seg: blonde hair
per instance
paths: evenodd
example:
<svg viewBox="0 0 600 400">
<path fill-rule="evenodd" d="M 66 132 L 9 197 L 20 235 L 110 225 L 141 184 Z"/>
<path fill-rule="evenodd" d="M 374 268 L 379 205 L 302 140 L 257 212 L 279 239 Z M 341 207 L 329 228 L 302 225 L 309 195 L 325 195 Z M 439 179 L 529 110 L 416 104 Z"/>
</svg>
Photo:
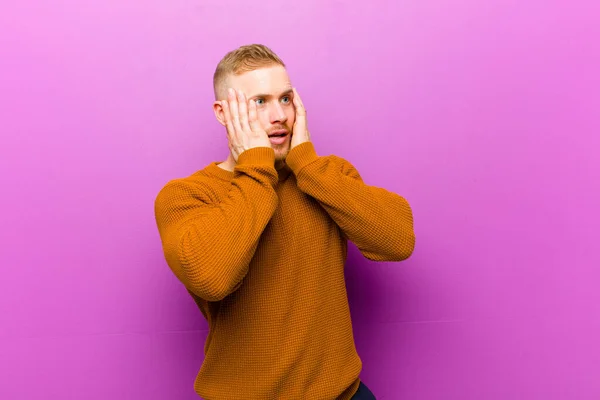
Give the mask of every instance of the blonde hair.
<svg viewBox="0 0 600 400">
<path fill-rule="evenodd" d="M 242 46 L 226 54 L 217 66 L 213 78 L 213 85 L 215 97 L 218 100 L 220 96 L 224 95 L 225 91 L 224 84 L 227 77 L 231 74 L 238 75 L 261 68 L 276 65 L 280 65 L 286 67 L 284 63 L 271 49 L 264 45 L 260 44 L 252 44 Z"/>
</svg>

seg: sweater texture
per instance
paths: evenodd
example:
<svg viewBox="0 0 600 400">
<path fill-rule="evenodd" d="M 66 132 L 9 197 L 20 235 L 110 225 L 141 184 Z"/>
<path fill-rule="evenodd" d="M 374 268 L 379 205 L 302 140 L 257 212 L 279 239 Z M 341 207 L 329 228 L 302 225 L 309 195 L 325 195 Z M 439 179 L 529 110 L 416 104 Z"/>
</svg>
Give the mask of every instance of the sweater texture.
<svg viewBox="0 0 600 400">
<path fill-rule="evenodd" d="M 364 183 L 358 172 L 348 161 L 336 156 L 318 156 L 312 143 L 307 142 L 294 147 L 287 155 L 285 168 L 275 170 L 275 152 L 269 147 L 251 148 L 240 155 L 234 171 L 222 170 L 215 161 L 188 177 L 171 180 L 160 191 L 155 202 L 155 216 L 167 264 L 195 301 L 208 323 L 209 331 L 204 347 L 204 360 L 195 380 L 194 390 L 206 400 L 263 400 L 296 399 L 349 400 L 358 389 L 362 362 L 356 351 L 344 275 L 348 241 L 352 241 L 367 259 L 375 261 L 400 261 L 410 257 L 415 245 L 412 211 L 407 201 L 398 194 Z"/>
</svg>

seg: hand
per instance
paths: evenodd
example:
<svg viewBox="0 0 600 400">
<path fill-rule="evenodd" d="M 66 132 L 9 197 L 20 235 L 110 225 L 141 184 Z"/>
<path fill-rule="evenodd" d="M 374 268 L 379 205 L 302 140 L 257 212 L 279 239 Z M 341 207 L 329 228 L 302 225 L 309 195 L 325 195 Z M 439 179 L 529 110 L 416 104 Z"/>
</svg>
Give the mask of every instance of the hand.
<svg viewBox="0 0 600 400">
<path fill-rule="evenodd" d="M 295 122 L 293 128 L 293 134 L 291 140 L 291 149 L 305 142 L 310 142 L 310 134 L 307 129 L 307 125 L 306 110 L 303 105 L 302 101 L 295 88 L 293 88 L 294 97 L 293 102 L 296 111 Z"/>
<path fill-rule="evenodd" d="M 256 104 L 253 100 L 248 102 L 243 92 L 229 89 L 228 100 L 220 101 L 223 108 L 230 150 L 236 162 L 240 154 L 249 149 L 257 147 L 267 147 L 272 148 L 270 141 L 266 132 L 261 126 L 258 120 Z"/>
</svg>

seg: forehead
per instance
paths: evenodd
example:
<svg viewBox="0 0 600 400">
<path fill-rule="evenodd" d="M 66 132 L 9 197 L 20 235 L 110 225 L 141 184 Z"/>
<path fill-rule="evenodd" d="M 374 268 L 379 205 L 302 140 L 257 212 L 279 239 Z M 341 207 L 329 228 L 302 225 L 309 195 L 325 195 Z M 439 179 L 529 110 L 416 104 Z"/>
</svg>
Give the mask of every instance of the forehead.
<svg viewBox="0 0 600 400">
<path fill-rule="evenodd" d="M 249 97 L 258 94 L 267 94 L 277 96 L 292 87 L 289 77 L 285 68 L 278 65 L 277 66 L 262 68 L 244 73 L 237 76 L 231 76 L 231 82 L 234 88 L 240 88 Z"/>
</svg>

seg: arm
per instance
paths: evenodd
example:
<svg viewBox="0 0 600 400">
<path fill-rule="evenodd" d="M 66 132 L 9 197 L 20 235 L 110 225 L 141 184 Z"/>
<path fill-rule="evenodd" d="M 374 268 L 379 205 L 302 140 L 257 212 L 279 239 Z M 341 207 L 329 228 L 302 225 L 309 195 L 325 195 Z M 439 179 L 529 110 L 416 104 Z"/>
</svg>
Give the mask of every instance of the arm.
<svg viewBox="0 0 600 400">
<path fill-rule="evenodd" d="M 312 142 L 305 142 L 292 149 L 287 157 L 286 162 L 295 174 L 299 189 L 317 200 L 341 229 L 345 236 L 354 243 L 366 258 L 376 261 L 400 261 L 408 258 L 414 250 L 415 242 L 412 211 L 408 203 L 403 197 L 381 188 L 367 185 L 363 182 L 357 170 L 347 161 L 336 156 L 322 157 L 317 156 Z"/>
<path fill-rule="evenodd" d="M 275 190 L 278 178 L 274 165 L 274 151 L 270 148 L 253 148 L 240 155 L 238 161 L 227 198 L 216 204 L 210 186 L 181 180 L 176 180 L 169 183 L 160 191 L 155 202 L 155 216 L 166 260 L 169 266 L 177 277 L 191 292 L 208 301 L 218 301 L 239 288 L 256 249 L 261 235 L 276 209 L 278 200 Z"/>
</svg>

